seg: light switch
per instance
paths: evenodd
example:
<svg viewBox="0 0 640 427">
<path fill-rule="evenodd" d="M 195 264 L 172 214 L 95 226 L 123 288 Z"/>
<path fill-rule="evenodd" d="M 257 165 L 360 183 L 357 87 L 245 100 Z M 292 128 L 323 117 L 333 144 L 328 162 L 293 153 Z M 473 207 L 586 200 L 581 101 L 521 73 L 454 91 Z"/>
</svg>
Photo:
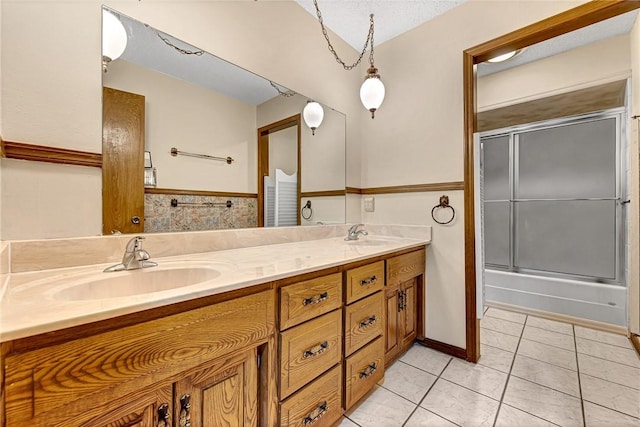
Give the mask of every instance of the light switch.
<svg viewBox="0 0 640 427">
<path fill-rule="evenodd" d="M 374 212 L 375 210 L 375 198 L 373 197 L 366 197 L 362 200 L 364 200 L 364 211 L 367 212 Z"/>
</svg>

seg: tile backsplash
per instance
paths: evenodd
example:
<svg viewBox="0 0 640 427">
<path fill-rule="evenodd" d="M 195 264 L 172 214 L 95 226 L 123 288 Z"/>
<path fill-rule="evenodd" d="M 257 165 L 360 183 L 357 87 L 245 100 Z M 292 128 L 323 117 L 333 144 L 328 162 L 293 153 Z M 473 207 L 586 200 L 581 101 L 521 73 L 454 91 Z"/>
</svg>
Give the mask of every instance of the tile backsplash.
<svg viewBox="0 0 640 427">
<path fill-rule="evenodd" d="M 257 227 L 257 198 L 252 198 L 166 194 L 145 194 L 145 223 L 144 232 L 154 232 L 200 231 Z M 222 204 L 215 206 L 205 206 L 189 205 L 188 203 L 200 204 L 209 203 Z M 171 206 L 171 199 L 177 199 L 179 203 L 176 207 Z M 223 206 L 227 201 L 231 201 L 232 207 Z"/>
</svg>

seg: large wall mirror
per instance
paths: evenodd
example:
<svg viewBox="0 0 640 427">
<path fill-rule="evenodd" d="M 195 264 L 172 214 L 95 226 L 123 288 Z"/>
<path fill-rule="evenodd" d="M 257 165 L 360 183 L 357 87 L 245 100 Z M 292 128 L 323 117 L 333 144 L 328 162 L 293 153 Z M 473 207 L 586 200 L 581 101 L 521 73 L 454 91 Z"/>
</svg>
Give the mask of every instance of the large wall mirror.
<svg viewBox="0 0 640 427">
<path fill-rule="evenodd" d="M 109 13 L 122 23 L 127 35 L 126 49 L 118 59 L 106 62 L 103 77 L 103 185 L 104 233 L 190 231 L 264 226 L 307 225 L 345 222 L 345 180 L 346 116 L 324 104 L 324 119 L 315 134 L 303 123 L 302 112 L 309 99 L 290 89 L 252 73 L 161 31 L 105 7 L 102 14 Z"/>
<path fill-rule="evenodd" d="M 637 154 L 630 150 L 634 136 L 630 126 L 633 122 L 631 71 L 638 68 L 636 54 L 638 43 L 637 3 L 620 1 L 602 2 L 594 1 L 464 51 L 465 123 L 465 238 L 467 314 L 467 360 L 477 361 L 479 354 L 478 308 L 484 305 L 484 291 L 494 301 L 584 318 L 579 312 L 595 314 L 594 303 L 602 306 L 599 321 L 614 324 L 625 324 L 627 304 L 624 273 L 626 256 L 624 244 L 629 238 L 626 222 L 630 192 L 625 180 L 637 180 Z M 600 301 L 590 301 L 588 293 L 575 287 L 571 305 L 562 303 L 570 289 L 559 287 L 537 282 L 558 277 L 577 283 L 581 280 L 589 284 L 586 288 L 600 287 Z M 526 283 L 506 275 L 527 273 L 526 285 L 538 288 L 509 289 L 499 280 Z M 519 53 L 511 59 L 498 64 L 486 63 L 489 59 L 514 51 Z M 535 296 L 541 307 L 526 302 L 526 294 Z M 476 238 L 480 223 L 484 232 L 484 243 Z M 565 231 L 574 233 L 572 239 L 561 237 Z M 484 257 L 477 257 L 484 245 Z M 586 241 L 596 235 L 596 243 Z M 481 186 L 485 197 L 479 196 Z"/>
</svg>

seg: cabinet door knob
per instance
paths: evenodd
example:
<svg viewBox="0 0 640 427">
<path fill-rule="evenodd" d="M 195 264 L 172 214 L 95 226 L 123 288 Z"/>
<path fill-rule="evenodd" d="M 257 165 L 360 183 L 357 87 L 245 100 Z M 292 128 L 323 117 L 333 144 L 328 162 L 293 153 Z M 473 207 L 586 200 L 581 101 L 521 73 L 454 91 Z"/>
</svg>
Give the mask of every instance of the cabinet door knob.
<svg viewBox="0 0 640 427">
<path fill-rule="evenodd" d="M 327 401 L 325 401 L 308 414 L 303 420 L 303 426 L 312 425 L 322 417 L 326 413 L 328 409 L 328 405 Z"/>
<path fill-rule="evenodd" d="M 377 322 L 377 317 L 374 315 L 373 315 L 369 317 L 361 321 L 360 320 L 359 327 L 362 328 L 363 328 L 371 325 Z"/>
<path fill-rule="evenodd" d="M 314 357 L 324 352 L 328 347 L 328 341 L 324 341 L 320 343 L 320 344 L 309 349 L 304 351 L 303 355 L 303 359 L 306 359 L 310 357 Z"/>
<path fill-rule="evenodd" d="M 320 303 L 327 300 L 328 298 L 328 292 L 324 292 L 318 295 L 303 299 L 303 306 L 311 305 Z"/>
<path fill-rule="evenodd" d="M 157 427 L 170 427 L 169 420 L 169 405 L 165 403 L 161 405 L 160 405 L 157 410 L 158 416 L 158 420 Z"/>
<path fill-rule="evenodd" d="M 369 278 L 360 280 L 360 284 L 361 286 L 365 286 L 373 284 L 377 282 L 377 278 L 376 275 L 374 275 L 370 277 Z"/>
<path fill-rule="evenodd" d="M 190 405 L 190 394 L 185 394 L 180 397 L 180 405 L 181 407 L 179 419 L 179 427 L 191 427 L 190 410 L 191 406 Z"/>
<path fill-rule="evenodd" d="M 367 378 L 373 374 L 377 369 L 377 365 L 374 361 L 367 366 L 364 371 L 360 372 L 359 377 L 361 379 Z"/>
</svg>

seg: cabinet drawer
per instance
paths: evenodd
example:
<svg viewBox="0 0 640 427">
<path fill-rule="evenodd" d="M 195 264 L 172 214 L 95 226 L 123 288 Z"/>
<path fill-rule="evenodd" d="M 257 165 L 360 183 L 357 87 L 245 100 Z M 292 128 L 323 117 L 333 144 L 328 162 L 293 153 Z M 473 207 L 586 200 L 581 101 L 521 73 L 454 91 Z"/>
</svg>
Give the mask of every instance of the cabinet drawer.
<svg viewBox="0 0 640 427">
<path fill-rule="evenodd" d="M 341 400 L 342 402 L 342 364 L 334 368 L 280 404 L 280 421 L 279 425 L 285 427 L 289 426 L 304 427 L 311 425 L 315 427 L 330 426 L 342 416 Z"/>
<path fill-rule="evenodd" d="M 387 286 L 395 285 L 406 281 L 425 273 L 425 250 L 424 249 L 387 259 Z"/>
<path fill-rule="evenodd" d="M 382 334 L 384 323 L 384 303 L 383 292 L 376 293 L 350 305 L 345 308 L 345 355 L 349 355 L 373 339 Z"/>
<path fill-rule="evenodd" d="M 342 296 L 342 278 L 340 273 L 336 273 L 287 286 L 281 288 L 280 311 L 280 329 L 283 330 L 333 310 L 341 306 Z"/>
<path fill-rule="evenodd" d="M 346 359 L 345 374 L 346 383 L 345 386 L 345 401 L 347 410 L 360 399 L 380 381 L 384 375 L 384 345 L 383 338 L 380 337 Z"/>
<path fill-rule="evenodd" d="M 280 333 L 280 398 L 283 399 L 340 361 L 342 352 L 342 310 L 336 310 L 318 318 Z"/>
<path fill-rule="evenodd" d="M 380 290 L 384 285 L 384 261 L 371 264 L 346 271 L 346 303 L 348 304 Z"/>
</svg>

